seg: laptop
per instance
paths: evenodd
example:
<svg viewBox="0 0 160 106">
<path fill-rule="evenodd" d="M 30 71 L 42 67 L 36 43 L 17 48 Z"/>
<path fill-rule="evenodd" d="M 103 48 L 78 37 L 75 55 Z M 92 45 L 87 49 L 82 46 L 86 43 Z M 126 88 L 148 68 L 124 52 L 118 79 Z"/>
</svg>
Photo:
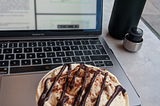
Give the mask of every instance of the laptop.
<svg viewBox="0 0 160 106">
<path fill-rule="evenodd" d="M 103 38 L 101 34 L 102 30 L 102 0 L 20 0 L 8 1 L 4 1 L 0 1 L 0 106 L 36 106 L 35 98 L 36 90 L 38 84 L 42 77 L 49 71 L 54 68 L 67 63 L 83 63 L 88 64 L 106 69 L 115 75 L 126 90 L 129 96 L 129 102 L 130 106 L 140 106 L 141 104 L 140 98 L 136 91 L 127 77 L 125 73 L 120 65 L 117 60 L 112 51 L 108 46 L 106 42 Z"/>
</svg>

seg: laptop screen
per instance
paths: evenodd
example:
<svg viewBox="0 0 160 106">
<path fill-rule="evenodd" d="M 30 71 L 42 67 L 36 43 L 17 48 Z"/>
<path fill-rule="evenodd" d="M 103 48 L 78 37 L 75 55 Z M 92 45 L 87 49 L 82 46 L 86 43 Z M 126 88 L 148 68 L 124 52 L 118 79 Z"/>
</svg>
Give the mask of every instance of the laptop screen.
<svg viewBox="0 0 160 106">
<path fill-rule="evenodd" d="M 0 35 L 4 32 L 13 32 L 11 33 L 17 32 L 15 33 L 22 32 L 34 32 L 38 33 L 40 31 L 46 32 L 47 31 L 52 32 L 57 31 L 55 32 L 62 31 L 84 31 L 88 32 L 93 31 L 100 31 L 101 29 L 101 11 L 102 5 L 101 7 L 102 1 L 100 0 L 0 0 Z"/>
</svg>

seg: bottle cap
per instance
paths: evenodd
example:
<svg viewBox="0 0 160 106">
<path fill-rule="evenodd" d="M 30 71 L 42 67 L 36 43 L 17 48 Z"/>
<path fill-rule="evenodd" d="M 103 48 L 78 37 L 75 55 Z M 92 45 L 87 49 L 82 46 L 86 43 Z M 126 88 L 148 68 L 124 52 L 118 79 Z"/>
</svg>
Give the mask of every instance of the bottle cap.
<svg viewBox="0 0 160 106">
<path fill-rule="evenodd" d="M 129 32 L 128 37 L 127 35 L 127 39 L 133 42 L 142 42 L 143 30 L 139 28 L 135 27 L 132 27 Z"/>
<path fill-rule="evenodd" d="M 127 33 L 123 42 L 123 45 L 125 49 L 131 52 L 135 52 L 139 50 L 140 50 L 141 47 L 143 42 L 143 37 L 142 39 L 143 34 L 143 30 L 139 28 L 135 27 L 134 27 L 130 29 L 129 33 Z"/>
</svg>

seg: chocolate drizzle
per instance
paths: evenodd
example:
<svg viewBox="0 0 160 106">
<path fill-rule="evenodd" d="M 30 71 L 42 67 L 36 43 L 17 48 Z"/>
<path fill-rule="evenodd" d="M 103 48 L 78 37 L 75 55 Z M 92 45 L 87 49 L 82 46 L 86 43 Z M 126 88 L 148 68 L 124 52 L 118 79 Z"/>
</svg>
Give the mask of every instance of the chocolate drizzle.
<svg viewBox="0 0 160 106">
<path fill-rule="evenodd" d="M 114 99 L 119 93 L 121 90 L 123 94 L 123 96 L 126 91 L 121 85 L 117 85 L 119 86 L 116 86 L 115 91 L 112 95 L 110 99 L 108 101 L 105 106 L 109 106 Z"/>
<path fill-rule="evenodd" d="M 49 89 L 47 85 L 49 84 L 47 84 L 48 80 L 52 79 L 51 78 L 47 78 L 44 84 L 44 89 L 41 96 L 43 96 L 39 98 L 45 98 L 46 94 L 48 90 Z"/>
<path fill-rule="evenodd" d="M 78 92 L 76 98 L 75 98 L 73 106 L 78 106 L 79 101 L 84 89 L 85 89 L 85 87 L 87 76 L 88 70 L 86 66 L 85 67 L 85 76 L 83 78 L 83 82 L 82 86 Z"/>
<path fill-rule="evenodd" d="M 73 77 L 71 81 L 70 89 L 72 89 L 74 87 L 75 83 L 75 79 L 78 75 L 81 68 L 84 67 L 84 64 L 80 64 L 80 66 L 78 70 L 74 76 Z"/>
<path fill-rule="evenodd" d="M 101 96 L 102 93 L 104 88 L 105 88 L 105 85 L 107 74 L 106 72 L 105 74 L 102 85 L 101 84 L 101 89 L 98 96 L 95 104 L 93 105 L 95 106 L 99 106 L 99 104 Z"/>
<path fill-rule="evenodd" d="M 62 101 L 58 101 L 58 102 L 56 106 L 63 106 L 64 104 L 68 99 L 68 97 L 66 96 L 64 96 Z"/>
<path fill-rule="evenodd" d="M 68 99 L 67 95 L 66 97 L 65 94 L 68 84 L 69 77 L 68 79 L 68 77 L 70 73 L 71 68 L 71 64 L 68 64 L 68 68 L 66 81 L 64 87 L 63 86 L 63 91 L 59 100 L 56 106 L 63 106 L 64 104 Z"/>
<path fill-rule="evenodd" d="M 56 82 L 60 77 L 62 73 L 65 69 L 67 65 L 63 65 L 63 66 L 58 74 L 55 79 L 50 88 L 47 92 L 45 91 L 43 91 L 42 95 L 40 97 L 38 102 L 38 106 L 43 106 L 45 102 L 49 99 L 50 94 L 52 90 L 53 89 Z M 43 89 L 46 90 L 46 88 Z M 46 86 L 45 85 L 45 87 L 46 87 Z"/>
<path fill-rule="evenodd" d="M 93 76 L 90 82 L 87 86 L 85 90 L 85 87 L 87 78 L 87 74 L 89 73 L 88 69 L 89 71 L 88 67 L 81 63 L 77 71 L 73 76 L 69 85 L 69 77 L 71 69 L 71 64 L 64 64 L 60 71 L 54 79 L 52 84 L 50 88 L 48 88 L 47 83 L 50 78 L 46 79 L 45 83 L 44 84 L 44 89 L 40 97 L 38 102 L 38 106 L 43 106 L 45 102 L 49 99 L 51 93 L 56 83 L 61 76 L 61 75 L 67 66 L 68 66 L 68 68 L 66 80 L 64 84 L 63 85 L 63 90 L 60 98 L 56 106 L 63 106 L 65 102 L 69 99 L 69 97 L 65 95 L 68 86 L 69 86 L 71 90 L 74 87 L 75 83 L 75 79 L 78 75 L 81 68 L 82 69 L 84 70 L 84 75 L 82 79 L 83 79 L 82 85 L 74 99 L 73 106 L 85 106 L 86 101 L 89 94 L 92 86 L 97 76 L 101 71 L 99 70 L 95 71 Z M 126 92 L 121 85 L 117 85 L 119 86 L 116 86 L 115 91 L 112 95 L 108 101 L 105 105 L 105 106 L 109 106 L 117 95 L 118 95 L 121 90 L 122 92 L 123 96 L 125 92 Z M 98 96 L 94 105 L 95 106 L 99 106 L 100 99 L 103 91 L 105 88 L 105 84 L 107 77 L 107 73 L 105 73 L 101 87 L 101 91 L 100 89 Z M 83 92 L 84 90 L 85 92 L 83 96 L 82 96 Z M 82 98 L 81 102 L 80 100 L 81 96 Z"/>
<path fill-rule="evenodd" d="M 92 86 L 94 82 L 96 77 L 100 72 L 99 70 L 95 72 L 92 78 L 90 83 L 86 89 L 84 90 L 86 91 L 82 99 L 80 104 L 78 105 L 80 106 L 84 106 L 87 98 L 91 89 Z"/>
</svg>

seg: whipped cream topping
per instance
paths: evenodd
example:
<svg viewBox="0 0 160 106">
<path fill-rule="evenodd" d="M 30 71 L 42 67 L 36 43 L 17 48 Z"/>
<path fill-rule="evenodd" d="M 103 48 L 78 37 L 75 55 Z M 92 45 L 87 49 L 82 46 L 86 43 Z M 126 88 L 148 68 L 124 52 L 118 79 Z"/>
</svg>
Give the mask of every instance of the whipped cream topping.
<svg viewBox="0 0 160 106">
<path fill-rule="evenodd" d="M 38 86 L 36 96 L 36 100 L 37 106 L 129 106 L 128 103 L 128 98 L 127 94 L 125 90 L 120 84 L 114 75 L 107 71 L 93 66 L 90 66 L 82 64 L 78 65 L 79 64 L 66 64 L 62 66 L 55 69 L 54 69 L 44 76 L 40 82 Z"/>
</svg>

